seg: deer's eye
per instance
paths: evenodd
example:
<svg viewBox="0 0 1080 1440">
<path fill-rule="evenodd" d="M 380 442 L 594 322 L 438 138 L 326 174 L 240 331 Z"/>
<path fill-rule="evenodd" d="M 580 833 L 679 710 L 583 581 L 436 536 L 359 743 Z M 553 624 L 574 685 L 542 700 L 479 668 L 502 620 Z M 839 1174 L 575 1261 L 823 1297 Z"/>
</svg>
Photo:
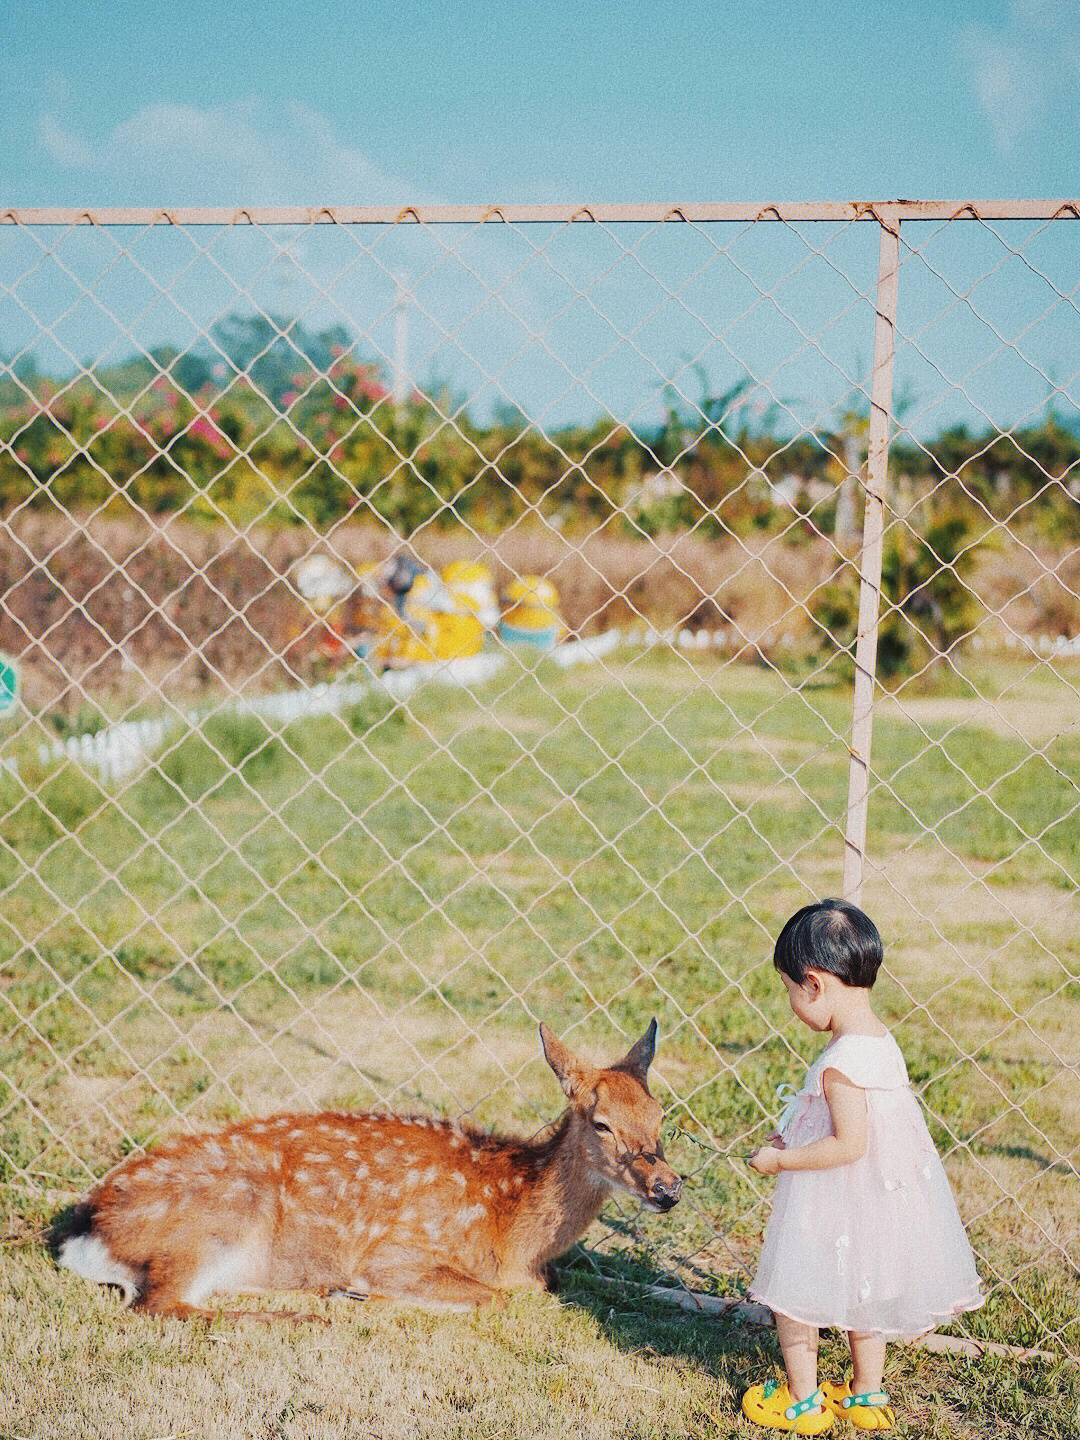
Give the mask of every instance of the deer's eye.
<svg viewBox="0 0 1080 1440">
<path fill-rule="evenodd" d="M 592 1122 L 594 1130 L 602 1134 L 611 1134 L 611 1127 L 605 1121 L 594 1118 Z"/>
</svg>

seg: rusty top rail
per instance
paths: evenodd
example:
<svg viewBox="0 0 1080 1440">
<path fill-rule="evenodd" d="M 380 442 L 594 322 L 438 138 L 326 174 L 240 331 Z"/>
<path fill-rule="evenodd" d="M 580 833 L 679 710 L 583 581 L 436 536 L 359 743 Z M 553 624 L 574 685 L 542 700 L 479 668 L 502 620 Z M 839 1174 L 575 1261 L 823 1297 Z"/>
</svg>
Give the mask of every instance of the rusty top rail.
<svg viewBox="0 0 1080 1440">
<path fill-rule="evenodd" d="M 170 224 L 179 226 L 288 225 L 340 224 L 349 225 L 527 223 L 687 223 L 780 221 L 784 223 L 877 221 L 888 226 L 903 220 L 1023 220 L 1080 219 L 1080 198 L 1069 199 L 828 201 L 765 203 L 747 202 L 481 205 L 188 207 L 9 207 L 0 212 L 0 224 L 31 226 L 148 226 Z"/>
</svg>

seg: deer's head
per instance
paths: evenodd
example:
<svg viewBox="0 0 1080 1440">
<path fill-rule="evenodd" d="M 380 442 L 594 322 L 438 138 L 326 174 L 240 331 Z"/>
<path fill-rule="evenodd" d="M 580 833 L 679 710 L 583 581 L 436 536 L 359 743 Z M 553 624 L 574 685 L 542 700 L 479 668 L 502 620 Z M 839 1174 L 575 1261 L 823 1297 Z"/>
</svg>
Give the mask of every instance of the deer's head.
<svg viewBox="0 0 1080 1440">
<path fill-rule="evenodd" d="M 648 1090 L 647 1073 L 656 1049 L 657 1021 L 653 1019 L 645 1033 L 616 1064 L 600 1069 L 581 1060 L 542 1023 L 540 1027 L 541 1047 L 569 1102 L 593 1178 L 623 1188 L 657 1211 L 668 1211 L 678 1202 L 682 1180 L 665 1161 L 660 1135 L 664 1109 Z"/>
</svg>

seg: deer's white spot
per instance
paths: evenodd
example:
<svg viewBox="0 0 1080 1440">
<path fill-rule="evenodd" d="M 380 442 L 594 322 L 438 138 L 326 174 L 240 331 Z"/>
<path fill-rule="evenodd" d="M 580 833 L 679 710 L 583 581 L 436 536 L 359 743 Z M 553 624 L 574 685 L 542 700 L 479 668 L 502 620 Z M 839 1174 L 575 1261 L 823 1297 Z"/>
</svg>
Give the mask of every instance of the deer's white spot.
<svg viewBox="0 0 1080 1440">
<path fill-rule="evenodd" d="M 417 1215 L 417 1210 L 413 1207 L 407 1207 L 400 1212 L 399 1220 L 403 1223 L 409 1223 L 416 1219 Z"/>
<path fill-rule="evenodd" d="M 370 1173 L 370 1169 L 366 1164 L 360 1163 L 355 1170 L 354 1175 L 357 1180 L 364 1180 Z"/>
<path fill-rule="evenodd" d="M 459 1171 L 453 1171 L 448 1178 L 464 1192 L 467 1184 L 465 1175 Z"/>
<path fill-rule="evenodd" d="M 463 1138 L 460 1134 L 455 1132 L 450 1137 L 448 1143 L 453 1148 L 459 1148 L 465 1143 Z"/>
<path fill-rule="evenodd" d="M 482 1194 L 484 1198 L 489 1199 L 493 1196 L 494 1192 L 490 1184 L 485 1184 L 482 1188 Z M 504 1184 L 503 1188 L 505 1188 Z"/>
<path fill-rule="evenodd" d="M 386 1149 L 381 1149 L 374 1156 L 374 1162 L 379 1165 L 385 1165 L 389 1163 L 393 1157 L 390 1151 Z"/>
<path fill-rule="evenodd" d="M 439 1239 L 442 1231 L 442 1220 L 435 1218 L 423 1221 L 423 1228 L 433 1243 Z"/>
<path fill-rule="evenodd" d="M 317 1151 L 306 1152 L 303 1158 L 307 1163 L 331 1163 L 331 1156 L 325 1152 Z"/>
<path fill-rule="evenodd" d="M 387 1228 L 385 1224 L 377 1221 L 372 1221 L 370 1225 L 369 1234 L 370 1239 L 375 1240 L 381 1235 L 385 1233 Z"/>
<path fill-rule="evenodd" d="M 170 1209 L 170 1201 L 165 1199 L 157 1199 L 140 1206 L 131 1213 L 148 1220 L 163 1219 L 168 1213 Z"/>
<path fill-rule="evenodd" d="M 294 1182 L 302 1185 L 307 1183 L 310 1179 L 310 1173 L 306 1170 L 302 1168 L 298 1168 L 292 1171 L 292 1178 Z"/>
<path fill-rule="evenodd" d="M 498 1183 L 499 1188 L 502 1193 L 507 1193 L 509 1188 L 509 1183 L 505 1178 L 501 1178 Z"/>
<path fill-rule="evenodd" d="M 469 1206 L 463 1207 L 456 1212 L 455 1219 L 456 1223 L 463 1227 L 467 1227 L 486 1213 L 486 1207 L 481 1204 L 476 1204 Z"/>
</svg>

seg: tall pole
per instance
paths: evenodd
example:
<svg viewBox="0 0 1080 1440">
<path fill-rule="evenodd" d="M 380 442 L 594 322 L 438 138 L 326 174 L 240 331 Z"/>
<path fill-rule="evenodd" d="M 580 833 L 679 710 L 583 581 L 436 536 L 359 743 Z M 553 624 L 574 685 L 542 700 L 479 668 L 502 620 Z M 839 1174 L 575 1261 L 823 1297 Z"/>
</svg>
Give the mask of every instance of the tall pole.
<svg viewBox="0 0 1080 1440">
<path fill-rule="evenodd" d="M 859 607 L 850 752 L 849 786 L 846 816 L 842 895 L 846 900 L 859 905 L 864 877 L 872 727 L 885 510 L 892 398 L 899 255 L 899 217 L 886 212 L 881 218 L 870 417 L 862 547 L 859 556 Z"/>
</svg>

